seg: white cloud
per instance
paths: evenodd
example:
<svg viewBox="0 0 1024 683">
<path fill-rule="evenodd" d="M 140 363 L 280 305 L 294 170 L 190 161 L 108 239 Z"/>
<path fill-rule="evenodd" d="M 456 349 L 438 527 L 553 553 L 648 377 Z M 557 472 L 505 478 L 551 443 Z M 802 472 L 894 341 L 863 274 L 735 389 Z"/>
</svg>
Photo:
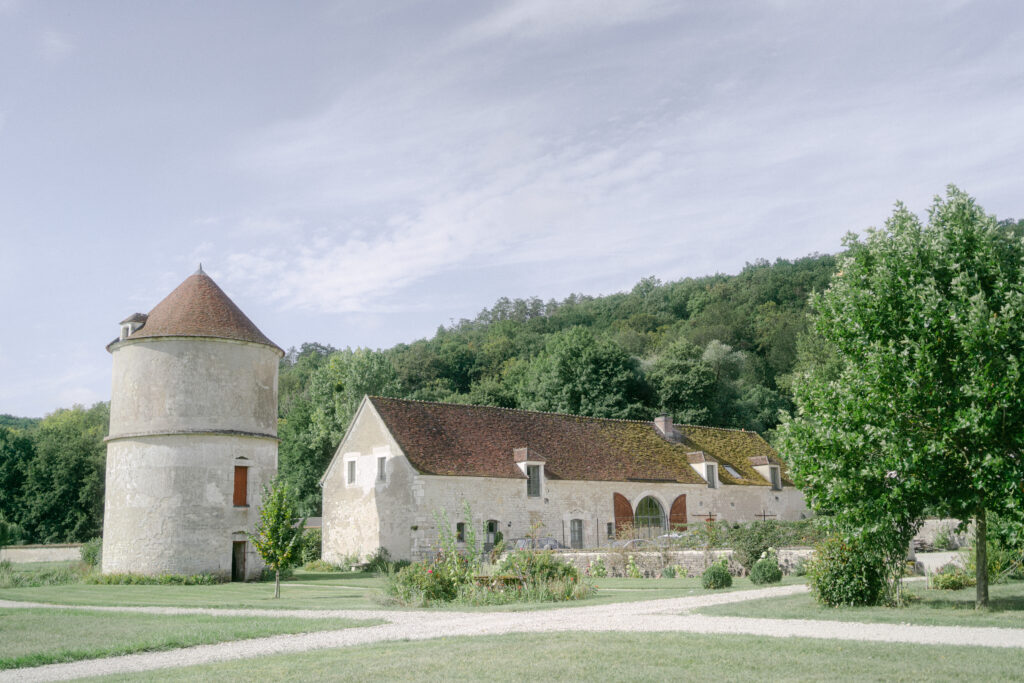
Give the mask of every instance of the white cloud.
<svg viewBox="0 0 1024 683">
<path fill-rule="evenodd" d="M 467 26 L 457 35 L 455 43 L 470 43 L 490 40 L 501 37 L 537 38 L 584 30 L 600 29 L 630 24 L 654 21 L 679 10 L 680 3 L 668 0 L 518 0 L 502 5 L 500 9 Z"/>
<path fill-rule="evenodd" d="M 43 58 L 52 63 L 56 63 L 62 61 L 74 51 L 75 47 L 69 38 L 61 32 L 51 29 L 43 32 L 40 38 L 39 45 Z"/>
</svg>

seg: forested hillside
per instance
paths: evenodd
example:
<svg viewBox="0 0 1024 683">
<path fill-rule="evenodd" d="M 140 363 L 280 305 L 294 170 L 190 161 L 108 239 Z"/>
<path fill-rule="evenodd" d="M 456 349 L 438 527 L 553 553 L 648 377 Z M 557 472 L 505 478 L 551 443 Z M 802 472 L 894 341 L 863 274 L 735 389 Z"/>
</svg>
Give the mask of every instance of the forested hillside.
<svg viewBox="0 0 1024 683">
<path fill-rule="evenodd" d="M 665 410 L 679 422 L 754 429 L 771 437 L 781 411 L 790 410 L 789 383 L 795 369 L 826 360 L 821 346 L 805 334 L 808 294 L 826 287 L 837 264 L 835 255 L 815 255 L 793 261 L 756 262 L 737 275 L 719 275 L 662 283 L 653 278 L 642 280 L 630 292 L 601 297 L 574 295 L 562 301 L 502 299 L 472 319 L 438 329 L 434 337 L 382 350 L 342 349 L 311 342 L 291 351 L 281 360 L 279 390 L 280 474 L 298 488 L 306 514 L 320 514 L 318 481 L 364 393 L 395 397 L 472 403 L 608 417 L 648 419 Z M 5 537 L 28 542 L 84 541 L 99 534 L 102 523 L 104 457 L 110 407 L 103 403 L 58 411 L 40 420 L 0 415 L 0 545 Z M 1021 238 L 1024 221 L 1003 221 L 1001 225 Z"/>
<path fill-rule="evenodd" d="M 792 261 L 756 262 L 735 276 L 719 275 L 663 283 L 653 278 L 641 280 L 630 292 L 601 297 L 573 295 L 562 301 L 502 299 L 470 320 L 439 328 L 433 337 L 383 350 L 342 349 L 311 342 L 291 351 L 281 360 L 279 391 L 280 470 L 300 490 L 308 514 L 319 514 L 318 481 L 364 394 L 480 404 L 616 418 L 649 419 L 664 410 L 679 422 L 750 429 L 765 433 L 777 426 L 780 410 L 789 410 L 788 380 L 798 362 L 811 362 L 815 355 L 814 344 L 799 341 L 806 328 L 808 294 L 826 287 L 835 268 L 836 256 L 816 255 Z"/>
</svg>

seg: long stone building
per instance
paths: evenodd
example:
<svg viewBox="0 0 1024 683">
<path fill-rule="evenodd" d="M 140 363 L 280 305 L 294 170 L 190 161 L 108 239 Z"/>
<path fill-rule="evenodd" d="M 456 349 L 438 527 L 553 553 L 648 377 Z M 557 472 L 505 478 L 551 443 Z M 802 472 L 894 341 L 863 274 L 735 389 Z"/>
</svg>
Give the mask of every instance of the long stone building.
<svg viewBox="0 0 1024 683">
<path fill-rule="evenodd" d="M 803 495 L 794 488 L 778 455 L 762 437 L 749 431 L 674 424 L 667 415 L 650 422 L 605 419 L 487 407 L 365 397 L 321 481 L 323 493 L 323 557 L 336 563 L 354 555 L 365 556 L 384 546 L 395 558 L 422 559 L 436 549 L 438 513 L 443 512 L 456 538 L 466 538 L 463 504 L 470 505 L 473 529 L 484 544 L 536 534 L 551 537 L 568 547 L 604 546 L 628 528 L 631 534 L 656 536 L 691 522 L 710 520 L 800 519 L 808 514 Z"/>
<path fill-rule="evenodd" d="M 107 447 L 102 566 L 104 572 L 197 574 L 207 572 L 242 579 L 258 576 L 263 564 L 245 536 L 255 528 L 262 486 L 273 478 L 277 469 L 277 396 L 278 362 L 283 353 L 246 316 L 201 268 L 146 314 L 136 313 L 121 322 L 120 336 L 107 346 L 113 358 L 113 379 Z"/>
</svg>

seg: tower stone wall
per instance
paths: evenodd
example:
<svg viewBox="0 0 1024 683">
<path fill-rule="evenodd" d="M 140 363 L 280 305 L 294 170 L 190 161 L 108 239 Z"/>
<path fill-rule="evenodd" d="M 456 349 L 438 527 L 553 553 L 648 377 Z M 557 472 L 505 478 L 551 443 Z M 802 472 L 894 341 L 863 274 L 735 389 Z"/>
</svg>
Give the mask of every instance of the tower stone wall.
<svg viewBox="0 0 1024 683">
<path fill-rule="evenodd" d="M 202 270 L 188 279 L 149 314 L 148 321 L 133 333 L 112 343 L 113 369 L 110 428 L 107 449 L 102 568 L 104 573 L 185 574 L 208 573 L 247 579 L 257 577 L 264 565 L 245 535 L 256 527 L 263 486 L 271 481 L 277 470 L 277 379 L 281 350 L 264 337 Z"/>
</svg>

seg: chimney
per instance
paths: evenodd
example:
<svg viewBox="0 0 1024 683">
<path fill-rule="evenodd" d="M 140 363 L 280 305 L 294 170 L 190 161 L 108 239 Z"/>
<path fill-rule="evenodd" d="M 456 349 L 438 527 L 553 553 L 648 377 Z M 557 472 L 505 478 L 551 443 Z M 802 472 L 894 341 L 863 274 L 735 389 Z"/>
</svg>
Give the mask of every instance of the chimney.
<svg viewBox="0 0 1024 683">
<path fill-rule="evenodd" d="M 675 442 L 680 439 L 673 425 L 672 417 L 665 413 L 663 413 L 654 419 L 654 423 L 655 427 L 662 437 L 669 441 Z"/>
</svg>

